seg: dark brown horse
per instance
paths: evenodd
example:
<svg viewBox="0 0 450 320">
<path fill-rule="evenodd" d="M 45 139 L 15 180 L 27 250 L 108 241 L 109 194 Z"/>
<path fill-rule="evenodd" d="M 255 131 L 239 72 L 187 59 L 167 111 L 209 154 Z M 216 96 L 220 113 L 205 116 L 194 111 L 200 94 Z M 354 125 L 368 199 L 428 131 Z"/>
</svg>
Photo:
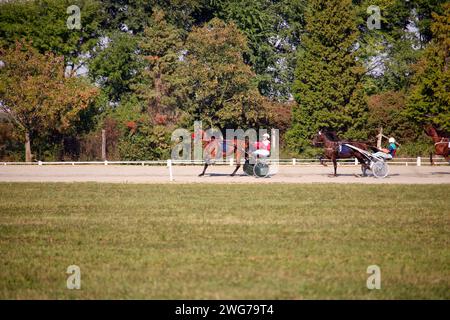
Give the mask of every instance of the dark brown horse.
<svg viewBox="0 0 450 320">
<path fill-rule="evenodd" d="M 435 154 L 443 156 L 446 160 L 446 161 L 450 161 L 449 154 L 449 145 L 450 141 L 448 137 L 444 137 L 438 133 L 436 129 L 431 125 L 428 125 L 424 127 L 426 134 L 432 138 L 434 143 L 435 150 Z M 430 161 L 431 165 L 434 165 L 433 157 L 433 153 L 431 151 L 430 154 Z"/>
<path fill-rule="evenodd" d="M 317 133 L 313 140 L 314 147 L 324 147 L 324 153 L 325 157 L 333 162 L 334 170 L 334 176 L 337 176 L 337 159 L 341 159 L 356 158 L 361 165 L 363 176 L 366 176 L 366 170 L 369 169 L 369 165 L 365 156 L 364 156 L 359 152 L 355 150 L 344 145 L 345 144 L 349 144 L 363 150 L 375 149 L 377 148 L 369 147 L 366 143 L 351 141 L 339 140 L 337 136 L 332 132 L 322 130 Z M 321 159 L 321 164 L 325 166 L 323 159 Z"/>
</svg>

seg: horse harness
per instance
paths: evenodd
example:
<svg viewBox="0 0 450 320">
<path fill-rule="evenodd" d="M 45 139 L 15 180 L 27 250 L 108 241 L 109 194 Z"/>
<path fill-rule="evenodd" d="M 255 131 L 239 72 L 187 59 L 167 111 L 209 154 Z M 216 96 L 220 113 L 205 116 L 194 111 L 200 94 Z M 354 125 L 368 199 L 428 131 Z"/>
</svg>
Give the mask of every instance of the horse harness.
<svg viewBox="0 0 450 320">
<path fill-rule="evenodd" d="M 449 148 L 450 146 L 450 142 L 448 138 L 441 138 L 441 141 L 440 142 L 436 142 L 434 145 L 436 146 L 440 144 L 448 144 Z"/>
</svg>

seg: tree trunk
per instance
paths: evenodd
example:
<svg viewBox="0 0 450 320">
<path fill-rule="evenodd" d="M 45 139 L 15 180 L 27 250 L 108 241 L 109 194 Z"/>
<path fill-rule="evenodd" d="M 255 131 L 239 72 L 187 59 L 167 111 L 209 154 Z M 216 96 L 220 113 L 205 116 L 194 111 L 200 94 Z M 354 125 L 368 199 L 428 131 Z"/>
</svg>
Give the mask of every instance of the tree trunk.
<svg viewBox="0 0 450 320">
<path fill-rule="evenodd" d="M 31 146 L 30 134 L 27 130 L 25 133 L 25 160 L 26 162 L 30 162 L 32 161 Z"/>
</svg>

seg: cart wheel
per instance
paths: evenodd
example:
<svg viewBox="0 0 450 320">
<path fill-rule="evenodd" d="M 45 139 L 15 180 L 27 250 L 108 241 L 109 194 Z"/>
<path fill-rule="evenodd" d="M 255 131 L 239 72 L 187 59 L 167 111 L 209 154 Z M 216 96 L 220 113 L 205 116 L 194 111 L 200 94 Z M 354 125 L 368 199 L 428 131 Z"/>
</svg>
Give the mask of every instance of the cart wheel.
<svg viewBox="0 0 450 320">
<path fill-rule="evenodd" d="M 245 174 L 249 176 L 253 176 L 254 174 L 254 165 L 253 165 L 249 163 L 245 163 L 243 167 L 243 170 Z"/>
<path fill-rule="evenodd" d="M 264 178 L 268 176 L 269 172 L 269 165 L 263 162 L 259 162 L 257 163 L 256 163 L 253 169 L 254 174 L 257 178 L 258 177 Z"/>
<path fill-rule="evenodd" d="M 377 178 L 385 178 L 388 174 L 388 164 L 382 161 L 376 161 L 378 162 L 374 162 L 371 168 L 373 175 Z"/>
</svg>

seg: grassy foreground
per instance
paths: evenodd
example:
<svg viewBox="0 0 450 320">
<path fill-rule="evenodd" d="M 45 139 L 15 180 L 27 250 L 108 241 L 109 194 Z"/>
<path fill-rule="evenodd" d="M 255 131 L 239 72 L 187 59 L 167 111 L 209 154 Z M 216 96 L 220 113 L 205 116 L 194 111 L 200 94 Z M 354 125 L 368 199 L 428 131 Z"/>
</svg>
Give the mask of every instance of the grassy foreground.
<svg viewBox="0 0 450 320">
<path fill-rule="evenodd" d="M 0 299 L 100 298 L 195 299 L 289 299 L 344 298 L 353 299 L 428 298 L 450 299 L 449 198 L 450 186 L 354 185 L 140 185 L 82 183 L 66 184 L 0 183 Z M 73 263 L 81 268 L 81 290 L 68 290 L 66 268 Z M 367 266 L 376 264 L 381 268 L 381 290 L 367 290 Z"/>
</svg>

